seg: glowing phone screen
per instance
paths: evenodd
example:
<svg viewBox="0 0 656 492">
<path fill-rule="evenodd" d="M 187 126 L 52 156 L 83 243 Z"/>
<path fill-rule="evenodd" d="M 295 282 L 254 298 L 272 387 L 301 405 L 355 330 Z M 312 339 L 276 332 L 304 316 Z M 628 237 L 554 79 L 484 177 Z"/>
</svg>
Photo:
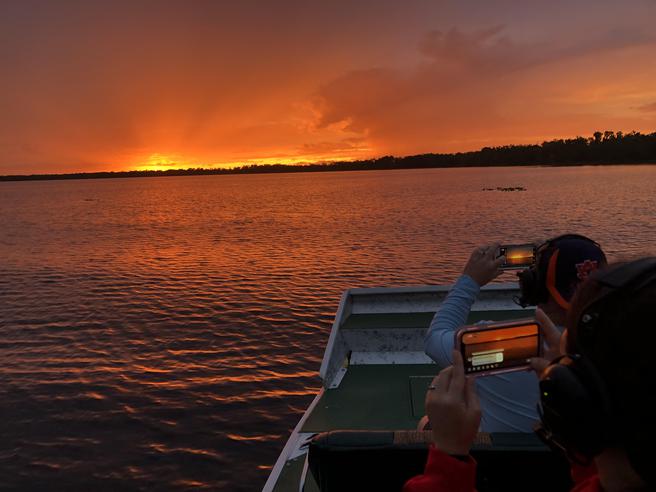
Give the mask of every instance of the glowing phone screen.
<svg viewBox="0 0 656 492">
<path fill-rule="evenodd" d="M 465 373 L 470 374 L 486 371 L 497 371 L 515 367 L 523 367 L 528 365 L 530 358 L 539 356 L 539 325 L 531 323 L 524 325 L 487 329 L 483 326 L 481 330 L 465 332 L 462 336 L 461 343 L 461 349 L 464 361 Z"/>
<path fill-rule="evenodd" d="M 505 262 L 502 266 L 502 268 L 521 268 L 531 266 L 535 261 L 535 247 L 531 244 L 524 245 L 513 245 L 501 246 L 499 249 L 499 256 L 505 256 Z"/>
</svg>

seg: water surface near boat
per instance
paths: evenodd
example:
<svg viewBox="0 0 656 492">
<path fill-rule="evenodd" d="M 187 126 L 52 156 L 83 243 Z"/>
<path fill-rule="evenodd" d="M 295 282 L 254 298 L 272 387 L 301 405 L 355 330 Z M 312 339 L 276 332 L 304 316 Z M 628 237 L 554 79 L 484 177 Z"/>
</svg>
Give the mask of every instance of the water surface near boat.
<svg viewBox="0 0 656 492">
<path fill-rule="evenodd" d="M 320 385 L 318 369 L 341 292 L 348 287 L 442 284 L 454 281 L 474 245 L 489 241 L 525 242 L 566 231 L 585 233 L 601 243 L 613 259 L 655 252 L 656 166 L 614 166 L 610 167 L 446 169 L 396 171 L 58 181 L 0 183 L 0 436 L 0 478 L 7 488 L 31 485 L 57 489 L 206 489 L 255 490 L 263 484 L 290 431 Z M 521 194 L 483 190 L 522 186 Z"/>
</svg>

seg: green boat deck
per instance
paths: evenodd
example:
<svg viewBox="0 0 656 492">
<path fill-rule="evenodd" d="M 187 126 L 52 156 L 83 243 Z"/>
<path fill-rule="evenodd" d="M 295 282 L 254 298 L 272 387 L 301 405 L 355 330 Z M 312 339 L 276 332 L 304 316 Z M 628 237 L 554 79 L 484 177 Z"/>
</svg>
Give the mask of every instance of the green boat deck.
<svg viewBox="0 0 656 492">
<path fill-rule="evenodd" d="M 303 426 L 302 432 L 315 433 L 339 429 L 360 430 L 394 430 L 415 429 L 419 420 L 424 414 L 424 400 L 427 387 L 440 368 L 435 364 L 373 364 L 369 365 L 350 365 L 338 388 L 326 390 Z M 341 329 L 427 328 L 435 313 L 412 313 L 408 314 L 392 313 L 390 314 L 358 314 L 349 316 Z M 482 320 L 505 320 L 526 317 L 526 311 L 518 310 L 502 310 L 498 311 L 477 311 L 470 314 L 468 323 L 475 323 Z"/>
<path fill-rule="evenodd" d="M 320 432 L 339 429 L 360 430 L 395 430 L 416 428 L 419 419 L 423 414 L 423 399 L 428 384 L 439 368 L 432 363 L 431 365 L 363 365 L 350 367 L 338 389 L 327 389 L 303 427 L 302 432 Z"/>
<path fill-rule="evenodd" d="M 351 290 L 343 297 L 331 337 L 339 330 L 344 335 L 338 343 L 356 339 L 352 361 L 349 352 L 342 352 L 332 360 L 337 363 L 341 357 L 348 357 L 349 364 L 338 385 L 325 384 L 322 394 L 297 431 L 306 436 L 332 430 L 377 431 L 414 430 L 424 413 L 424 401 L 427 387 L 441 368 L 423 355 L 421 340 L 434 315 L 434 309 L 447 291 L 421 287 L 415 291 L 391 288 L 389 313 L 379 304 L 386 302 L 387 289 Z M 485 320 L 495 321 L 524 318 L 532 315 L 531 311 L 516 309 L 506 301 L 498 301 L 493 297 L 511 299 L 510 291 L 485 291 L 481 293 L 490 297 L 490 309 L 471 311 L 468 320 L 469 324 Z M 284 462 L 272 487 L 266 490 L 278 491 L 297 490 L 306 456 L 297 454 Z M 404 345 L 396 342 L 405 331 L 413 339 L 408 357 L 376 359 L 379 354 L 398 354 Z M 307 473 L 304 491 L 311 492 L 319 490 L 312 474 Z M 425 303 L 414 305 L 409 309 L 392 304 L 400 299 L 404 301 L 409 298 Z M 428 309 L 427 296 L 434 296 Z M 328 348 L 324 362 L 333 352 Z M 345 311 L 340 319 L 341 308 L 345 306 Z M 351 309 L 352 304 L 357 304 L 358 309 Z M 391 340 L 390 345 L 379 340 Z M 504 447 L 501 441 L 497 444 Z"/>
</svg>

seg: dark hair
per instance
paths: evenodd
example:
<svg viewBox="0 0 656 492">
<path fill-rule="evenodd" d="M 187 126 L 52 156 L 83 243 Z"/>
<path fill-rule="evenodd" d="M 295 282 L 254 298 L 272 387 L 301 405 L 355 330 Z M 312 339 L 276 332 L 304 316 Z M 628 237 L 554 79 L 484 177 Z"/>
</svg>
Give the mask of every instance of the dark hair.
<svg viewBox="0 0 656 492">
<path fill-rule="evenodd" d="M 656 477 L 650 458 L 656 437 L 653 427 L 653 414 L 656 407 L 656 365 L 653 360 L 656 349 L 656 279 L 638 290 L 622 289 L 612 292 L 592 276 L 581 284 L 573 297 L 566 323 L 568 329 L 567 352 L 582 354 L 591 362 L 604 381 L 611 403 L 613 418 L 608 424 L 616 436 L 617 446 L 625 449 L 634 468 L 647 483 L 653 484 Z M 598 315 L 593 332 L 587 333 L 580 328 L 581 317 L 593 311 Z M 603 270 L 607 271 L 625 265 L 616 263 Z M 603 300 L 594 302 L 602 296 Z"/>
</svg>

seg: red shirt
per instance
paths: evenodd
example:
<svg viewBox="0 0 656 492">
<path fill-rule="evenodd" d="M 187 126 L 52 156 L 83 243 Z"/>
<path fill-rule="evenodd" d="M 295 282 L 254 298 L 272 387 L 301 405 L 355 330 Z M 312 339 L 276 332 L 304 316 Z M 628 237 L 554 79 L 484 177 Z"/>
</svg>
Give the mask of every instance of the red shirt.
<svg viewBox="0 0 656 492">
<path fill-rule="evenodd" d="M 476 492 L 475 486 L 476 476 L 476 462 L 471 456 L 467 456 L 466 460 L 457 459 L 439 450 L 431 445 L 427 462 L 425 467 L 424 474 L 416 476 L 407 481 L 403 488 L 403 492 Z M 594 466 L 584 467 L 572 464 L 572 475 L 575 485 L 571 492 L 603 492 Z"/>
</svg>

